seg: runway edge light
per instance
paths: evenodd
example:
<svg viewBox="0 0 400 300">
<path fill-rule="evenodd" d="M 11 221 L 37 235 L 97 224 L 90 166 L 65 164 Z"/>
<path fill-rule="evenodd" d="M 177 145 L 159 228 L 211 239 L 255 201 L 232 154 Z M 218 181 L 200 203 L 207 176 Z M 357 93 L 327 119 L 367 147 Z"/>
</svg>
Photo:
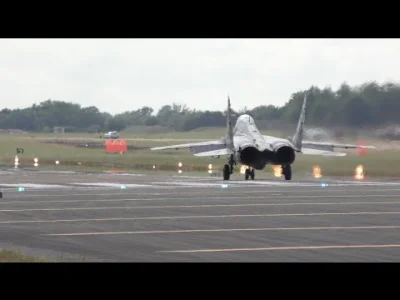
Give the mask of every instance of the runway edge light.
<svg viewBox="0 0 400 300">
<path fill-rule="evenodd" d="M 14 168 L 18 168 L 19 162 L 18 154 L 17 156 L 16 154 L 14 161 Z"/>
</svg>

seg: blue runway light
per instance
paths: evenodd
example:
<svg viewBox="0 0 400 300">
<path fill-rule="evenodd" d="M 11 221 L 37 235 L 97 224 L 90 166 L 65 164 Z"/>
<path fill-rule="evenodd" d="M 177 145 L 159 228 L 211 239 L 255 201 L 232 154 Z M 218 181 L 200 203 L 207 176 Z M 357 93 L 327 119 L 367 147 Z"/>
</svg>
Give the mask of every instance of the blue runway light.
<svg viewBox="0 0 400 300">
<path fill-rule="evenodd" d="M 327 187 L 328 185 L 329 184 L 323 183 L 321 183 L 321 187 Z"/>
</svg>

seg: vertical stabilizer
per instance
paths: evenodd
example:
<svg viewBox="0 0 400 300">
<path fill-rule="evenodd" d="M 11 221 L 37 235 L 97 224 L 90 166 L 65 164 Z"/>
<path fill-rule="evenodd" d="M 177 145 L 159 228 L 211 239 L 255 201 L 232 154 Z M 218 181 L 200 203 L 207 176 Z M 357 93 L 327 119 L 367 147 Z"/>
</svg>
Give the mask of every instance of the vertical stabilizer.
<svg viewBox="0 0 400 300">
<path fill-rule="evenodd" d="M 292 138 L 292 142 L 294 145 L 297 151 L 301 151 L 302 147 L 302 143 L 304 131 L 304 124 L 306 116 L 307 108 L 307 95 L 305 95 L 301 111 L 297 127 L 294 137 Z"/>
<path fill-rule="evenodd" d="M 227 148 L 234 150 L 233 137 L 233 130 L 231 118 L 231 111 L 230 98 L 228 95 L 228 102 L 226 115 L 227 121 L 227 134 L 225 140 L 226 138 Z"/>
</svg>

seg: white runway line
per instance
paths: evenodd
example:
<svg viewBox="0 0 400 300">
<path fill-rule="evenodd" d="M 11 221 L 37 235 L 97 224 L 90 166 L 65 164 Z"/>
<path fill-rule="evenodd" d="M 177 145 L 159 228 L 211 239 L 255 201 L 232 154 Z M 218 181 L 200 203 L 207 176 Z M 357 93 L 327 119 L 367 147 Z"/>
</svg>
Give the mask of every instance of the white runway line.
<svg viewBox="0 0 400 300">
<path fill-rule="evenodd" d="M 186 216 L 170 216 L 148 217 L 132 217 L 110 218 L 92 218 L 70 219 L 41 220 L 40 219 L 30 220 L 18 220 L 0 221 L 0 224 L 16 224 L 39 223 L 53 223 L 76 222 L 101 222 L 117 221 L 154 220 L 173 220 L 196 219 L 207 219 L 214 218 L 218 219 L 227 218 L 242 218 L 269 217 L 287 217 L 320 216 L 333 216 L 356 215 L 400 215 L 400 211 L 394 212 L 390 211 L 388 212 L 347 212 L 325 213 L 303 213 L 281 214 L 253 214 L 241 215 L 237 214 L 227 215 L 208 215 Z"/>
<path fill-rule="evenodd" d="M 73 182 L 75 183 L 69 183 L 73 185 L 90 186 L 111 187 L 113 187 L 120 188 L 121 186 L 130 187 L 128 188 L 139 187 L 153 187 L 153 185 L 147 184 L 139 184 L 125 183 L 127 184 L 121 183 L 113 183 L 103 182 L 85 183 L 77 183 Z"/>
<path fill-rule="evenodd" d="M 40 193 L 38 194 L 33 194 L 29 192 L 21 192 L 13 191 L 12 196 L 8 197 L 6 196 L 12 193 L 4 194 L 0 204 L 39 203 L 62 203 L 97 202 L 112 202 L 135 201 L 182 201 L 215 199 L 216 200 L 242 199 L 244 196 L 237 196 L 236 192 L 232 195 L 223 191 L 217 191 L 214 193 L 207 192 L 207 195 L 202 192 L 191 192 L 189 198 L 185 193 L 183 197 L 162 197 L 170 194 L 167 192 L 136 192 L 125 192 L 126 190 L 115 191 L 111 190 L 110 192 L 100 193 L 83 193 L 49 194 Z M 268 199 L 275 198 L 283 201 L 295 198 L 300 199 L 311 198 L 340 198 L 344 199 L 353 196 L 357 198 L 367 197 L 370 191 L 366 190 L 335 190 L 335 195 L 339 192 L 348 193 L 364 193 L 359 195 L 341 195 L 328 196 L 332 190 L 320 190 L 292 190 L 288 191 L 276 190 L 266 190 L 246 191 L 246 195 L 252 195 L 251 200 L 262 199 Z M 71 199 L 78 196 L 110 196 L 111 199 Z M 373 192 L 377 193 L 384 192 L 398 192 L 400 189 L 374 189 Z M 283 195 L 286 194 L 306 194 L 320 192 L 324 195 L 297 196 Z M 160 196 L 156 198 L 129 198 L 131 195 Z M 27 198 L 31 199 L 38 198 L 54 198 L 46 200 L 19 200 L 23 198 Z M 63 200 L 52 200 L 61 198 L 72 198 Z M 387 195 L 388 199 L 396 195 Z M 260 196 L 252 196 L 257 194 L 263 194 Z M 114 198 L 127 196 L 128 198 Z M 95 189 L 98 191 L 104 189 Z M 397 196 L 400 198 L 400 194 Z"/>
<path fill-rule="evenodd" d="M 141 202 L 139 201 L 146 202 L 159 202 L 176 201 L 174 200 L 180 201 L 184 201 L 199 200 L 203 201 L 214 200 L 226 200 L 241 199 L 244 197 L 212 197 L 212 199 L 208 199 L 203 197 L 177 198 L 166 198 L 160 197 L 158 198 L 128 198 L 122 199 L 124 198 L 118 199 L 81 199 L 59 200 L 32 200 L 34 201 L 26 200 L 21 200 L 4 202 L 0 202 L 0 207 L 3 203 L 4 205 L 25 204 L 44 204 L 49 203 L 47 204 L 60 203 L 71 203 L 90 202 L 94 203 L 109 202 Z M 265 197 L 252 197 L 252 199 L 275 199 L 274 196 L 279 196 L 282 194 L 272 194 L 273 198 Z M 157 195 L 162 195 L 161 193 Z M 55 197 L 59 197 L 54 195 L 53 195 Z"/>
<path fill-rule="evenodd" d="M 48 189 L 59 189 L 70 188 L 70 187 L 66 185 L 48 184 L 40 184 L 26 183 L 22 183 L 20 184 L 0 184 L 0 187 L 22 187 L 29 188 Z"/>
<path fill-rule="evenodd" d="M 296 231 L 319 230 L 349 230 L 382 229 L 399 229 L 400 226 L 336 226 L 338 227 L 332 226 L 334 227 L 286 227 L 278 228 L 280 227 L 272 228 L 246 228 L 224 229 L 216 229 L 182 230 L 164 230 L 142 231 L 130 231 L 108 232 L 92 232 L 70 233 L 44 234 L 40 234 L 46 236 L 81 236 L 104 235 L 115 235 L 138 234 L 166 234 L 189 233 L 199 233 L 230 232 L 253 231 Z"/>
<path fill-rule="evenodd" d="M 213 208 L 236 207 L 250 207 L 273 206 L 299 206 L 322 205 L 333 205 L 337 206 L 346 205 L 393 205 L 400 204 L 400 201 L 383 201 L 381 202 L 361 201 L 359 202 L 309 202 L 303 203 L 299 202 L 291 203 L 256 203 L 234 204 L 210 204 L 188 205 L 162 205 L 140 206 L 116 206 L 94 207 L 73 207 L 51 208 L 34 208 L 12 209 L 0 209 L 0 212 L 15 212 L 38 211 L 69 211 L 92 210 L 124 210 L 147 209 L 163 209 L 186 208 Z M 397 198 L 400 196 L 395 196 L 393 197 Z M 125 201 L 129 201 L 126 198 Z"/>
<path fill-rule="evenodd" d="M 189 181 L 183 182 L 174 181 L 166 182 L 154 182 L 154 184 L 173 184 L 177 186 L 190 186 L 194 187 L 199 186 L 217 186 L 222 184 L 226 184 L 231 187 L 241 187 L 245 186 L 249 187 L 254 186 L 268 186 L 291 187 L 314 187 L 319 186 L 323 183 L 328 183 L 328 186 L 334 187 L 337 186 L 400 186 L 400 182 L 378 182 L 346 181 L 327 181 L 309 182 L 275 181 L 236 181 L 232 180 L 230 181 L 217 181 L 213 183 L 199 182 L 193 182 Z"/>
<path fill-rule="evenodd" d="M 102 175 L 120 176 L 137 176 L 141 177 L 146 175 L 145 174 L 131 173 L 119 173 L 109 172 L 105 172 L 107 173 Z"/>
<path fill-rule="evenodd" d="M 34 184 L 30 183 L 6 184 L 0 184 L 0 187 L 4 187 L 5 189 L 9 189 L 13 187 L 22 186 L 35 190 L 62 189 L 84 189 L 85 187 L 88 189 L 96 189 L 119 188 L 124 185 L 128 188 L 146 188 L 169 189 L 181 188 L 220 187 L 224 185 L 231 189 L 242 188 L 265 187 L 320 187 L 321 182 L 290 182 L 268 181 L 230 181 L 212 182 L 214 183 L 206 182 L 194 182 L 186 181 L 188 182 L 172 181 L 161 181 L 163 182 L 139 183 L 138 184 L 128 183 L 92 182 L 93 183 L 88 182 L 84 183 L 80 182 L 69 183 L 64 185 L 56 184 Z M 340 183 L 327 181 L 328 187 L 339 187 L 344 186 L 348 187 L 361 186 L 400 186 L 400 183 L 390 182 L 362 182 L 352 181 Z"/>
<path fill-rule="evenodd" d="M 109 196 L 113 197 L 118 196 L 132 196 L 132 193 L 120 193 L 122 192 L 117 193 L 115 192 L 101 193 L 78 193 L 56 194 L 33 194 L 27 193 L 21 194 L 21 192 L 15 192 L 19 193 L 18 197 L 13 197 L 12 199 L 30 198 L 41 197 L 39 198 L 46 197 L 51 197 L 56 198 L 65 197 L 88 196 Z M 165 193 L 157 192 L 159 193 L 141 192 L 137 192 L 135 191 L 134 195 L 151 195 L 149 196 L 165 195 Z M 39 202 L 48 203 L 54 202 L 53 200 L 33 201 L 21 201 L 13 201 L 8 203 L 18 203 L 22 202 L 31 203 Z M 81 202 L 86 200 L 84 199 L 80 200 L 74 199 L 69 200 L 61 200 L 62 202 L 74 201 Z M 6 203 L 8 202 L 0 202 L 0 204 Z M 61 201 L 59 200 L 55 200 L 55 202 Z M 4 196 L 3 199 L 7 199 Z M 93 200 L 92 198 L 87 200 Z M 100 199 L 103 200 L 105 199 Z"/>
<path fill-rule="evenodd" d="M 156 251 L 159 253 L 205 253 L 226 252 L 249 251 L 276 251 L 299 250 L 315 250 L 338 249 L 355 249 L 378 248 L 389 248 L 400 247 L 400 244 L 385 244 L 381 245 L 336 245 L 314 246 L 298 246 L 276 247 L 254 248 L 238 248 L 216 249 L 209 249 L 187 250 L 182 250 L 160 251 Z"/>
<path fill-rule="evenodd" d="M 334 192 L 335 193 L 341 192 L 346 193 L 363 193 L 366 197 L 365 193 L 369 193 L 372 191 L 376 193 L 385 192 L 398 192 L 400 189 L 379 189 L 367 190 L 363 189 L 355 190 L 345 190 L 337 189 L 333 190 L 325 188 L 321 189 L 293 190 L 264 190 L 266 189 L 258 190 L 251 190 L 245 191 L 246 195 L 259 194 L 263 194 L 262 197 L 257 196 L 253 196 L 252 199 L 257 199 L 264 198 L 264 196 L 282 196 L 284 195 L 279 193 L 292 194 L 303 194 L 319 192 L 325 195 L 321 195 L 322 199 L 328 193 Z M 50 197 L 57 198 L 64 197 L 87 196 L 109 196 L 113 197 L 118 196 L 131 196 L 133 192 L 122 192 L 122 190 L 118 191 L 106 188 L 93 187 L 93 190 L 97 191 L 101 191 L 105 190 L 110 192 L 102 193 L 75 193 L 71 192 L 63 194 L 42 194 L 44 193 L 35 194 L 42 191 L 38 190 L 23 193 L 15 191 L 12 187 L 13 195 L 12 199 L 43 197 Z M 219 189 L 212 193 L 208 190 L 206 195 L 203 191 L 191 191 L 190 198 L 196 196 L 205 198 L 205 197 L 210 198 L 220 197 L 221 194 L 230 194 L 227 190 L 222 191 Z M 168 194 L 168 192 L 138 192 L 135 190 L 133 195 L 160 195 L 160 196 Z M 169 198 L 156 198 L 159 199 L 165 199 L 188 200 L 186 194 L 185 197 Z M 85 187 L 79 187 L 71 190 L 85 190 Z M 230 198 L 234 199 L 238 196 L 227 196 L 226 200 Z M 86 200 L 81 200 L 71 199 L 71 201 L 82 202 Z M 309 197 L 319 197 L 314 194 Z M 284 196 L 288 198 L 292 198 L 294 196 Z M 305 196 L 301 196 L 296 198 L 307 197 Z M 48 200 L 49 203 L 55 201 Z M 29 203 L 36 202 L 34 201 L 29 201 Z M 331 196 L 335 198 L 340 196 Z M 137 199 L 140 200 L 148 200 L 146 199 Z M 233 195 L 236 195 L 235 190 Z M 224 198 L 216 198 L 219 199 L 226 199 Z M 35 193 L 29 193 L 34 191 Z M 6 200 L 6 197 L 2 198 Z M 237 198 L 243 198 L 242 196 Z M 69 199 L 64 201 L 70 201 Z"/>
<path fill-rule="evenodd" d="M 62 203 L 97 202 L 141 202 L 139 201 L 146 202 L 153 202 L 180 201 L 192 201 L 199 200 L 203 201 L 214 200 L 233 200 L 237 199 L 241 200 L 244 198 L 241 196 L 214 196 L 204 197 L 192 196 L 190 197 L 183 197 L 179 198 L 175 197 L 168 197 L 146 198 L 130 198 L 108 199 L 77 199 L 55 200 L 21 200 L 4 202 L 0 202 L 0 206 L 2 204 L 6 205 L 7 204 L 33 204 L 50 203 L 48 204 L 57 203 Z M 352 195 L 338 196 L 284 196 L 281 194 L 267 194 L 269 195 L 258 196 L 254 196 L 250 199 L 254 200 L 258 199 L 263 200 L 269 200 L 278 199 L 285 200 L 290 199 L 327 198 L 339 198 L 343 199 L 350 198 L 362 198 L 366 197 L 362 195 L 358 195 L 350 196 Z M 400 197 L 400 195 L 386 195 L 385 197 L 391 198 L 395 198 Z M 149 195 L 163 195 L 158 193 L 159 194 L 146 194 Z M 59 197 L 54 195 L 50 195 L 54 197 Z M 368 202 L 367 200 L 362 203 Z M 114 196 L 111 193 L 110 196 Z M 312 203 L 318 203 L 317 201 Z M 327 203 L 326 201 L 321 203 Z M 383 201 L 378 203 L 384 203 Z M 391 202 L 395 204 L 397 202 Z"/>
</svg>

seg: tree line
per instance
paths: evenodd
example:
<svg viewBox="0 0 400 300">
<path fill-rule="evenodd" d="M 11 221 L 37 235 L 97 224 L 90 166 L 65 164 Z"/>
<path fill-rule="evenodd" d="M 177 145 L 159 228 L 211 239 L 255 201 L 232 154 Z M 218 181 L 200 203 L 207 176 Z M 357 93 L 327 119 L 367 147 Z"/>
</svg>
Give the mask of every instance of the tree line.
<svg viewBox="0 0 400 300">
<path fill-rule="evenodd" d="M 138 125 L 159 125 L 179 131 L 186 131 L 202 127 L 214 127 L 226 125 L 225 111 L 201 111 L 189 108 L 185 105 L 175 104 L 164 106 L 156 112 L 150 107 L 145 106 L 137 110 L 128 111 L 114 115 L 106 112 L 102 112 L 95 106 L 85 107 L 69 102 L 48 100 L 24 109 L 9 109 L 5 108 L 0 111 L 0 129 L 18 129 L 28 131 L 53 131 L 54 126 L 64 127 L 67 132 L 79 131 L 100 132 L 115 130 L 120 131 L 128 127 Z M 281 121 L 291 124 L 297 123 L 305 92 L 308 96 L 308 110 L 307 125 L 326 127 L 340 125 L 346 127 L 366 127 L 396 124 L 400 121 L 400 85 L 390 82 L 380 85 L 375 82 L 368 82 L 358 86 L 351 87 L 345 82 L 335 91 L 328 87 L 321 89 L 312 85 L 309 89 L 293 93 L 290 98 L 283 106 L 265 105 L 259 106 L 249 109 L 233 110 L 238 115 L 245 113 L 252 115 L 255 120 Z"/>
</svg>

